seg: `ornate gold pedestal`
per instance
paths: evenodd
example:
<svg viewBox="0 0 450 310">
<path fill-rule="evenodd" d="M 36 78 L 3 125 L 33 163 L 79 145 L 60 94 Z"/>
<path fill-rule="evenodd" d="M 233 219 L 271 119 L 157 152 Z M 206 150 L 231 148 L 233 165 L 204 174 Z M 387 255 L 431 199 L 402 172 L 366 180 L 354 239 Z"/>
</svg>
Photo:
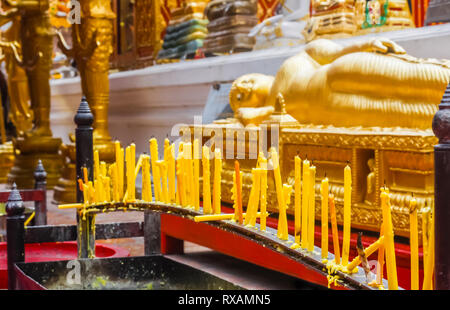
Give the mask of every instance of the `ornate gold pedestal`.
<svg viewBox="0 0 450 310">
<path fill-rule="evenodd" d="M 63 160 L 61 156 L 58 152 L 59 147 L 61 144 L 61 139 L 45 136 L 39 137 L 30 137 L 28 138 L 20 137 L 15 141 L 16 151 L 16 155 L 14 161 L 14 166 L 8 174 L 8 183 L 16 183 L 19 188 L 34 188 L 34 180 L 33 175 L 39 159 L 41 160 L 45 170 L 47 173 L 47 188 L 51 189 L 55 186 L 60 176 L 63 163 Z"/>
<path fill-rule="evenodd" d="M 352 169 L 352 227 L 359 229 L 379 232 L 381 223 L 380 189 L 384 184 L 390 189 L 393 221 L 396 235 L 409 237 L 409 201 L 413 195 L 417 199 L 419 215 L 424 207 L 432 203 L 434 195 L 433 146 L 438 142 L 431 130 L 417 130 L 378 128 L 344 128 L 329 126 L 300 125 L 290 121 L 274 121 L 264 122 L 258 127 L 244 128 L 237 126 L 235 119 L 222 120 L 208 125 L 201 126 L 203 143 L 214 140 L 214 136 L 222 136 L 221 147 L 225 158 L 222 173 L 222 201 L 232 204 L 231 190 L 233 182 L 234 162 L 237 157 L 239 161 L 243 177 L 243 205 L 247 206 L 252 178 L 251 169 L 255 167 L 257 159 L 253 156 L 262 149 L 266 154 L 271 144 L 276 145 L 276 129 L 279 133 L 279 148 L 282 182 L 294 185 L 294 157 L 298 154 L 301 158 L 311 160 L 317 168 L 316 179 L 316 218 L 320 220 L 320 181 L 327 175 L 330 185 L 330 191 L 336 198 L 337 222 L 343 224 L 344 167 L 349 163 Z M 269 212 L 278 212 L 277 201 L 273 173 L 269 172 L 268 177 L 267 207 Z M 287 210 L 288 214 L 294 215 L 294 198 Z M 274 125 L 278 122 L 280 128 L 266 126 Z M 231 158 L 226 155 L 229 150 Z M 269 128 L 266 135 L 265 128 Z"/>
<path fill-rule="evenodd" d="M 14 152 L 12 142 L 11 143 L 10 141 L 3 144 L 0 144 L 0 183 L 6 183 L 7 181 L 7 176 L 9 172 L 13 166 L 14 162 Z"/>
</svg>

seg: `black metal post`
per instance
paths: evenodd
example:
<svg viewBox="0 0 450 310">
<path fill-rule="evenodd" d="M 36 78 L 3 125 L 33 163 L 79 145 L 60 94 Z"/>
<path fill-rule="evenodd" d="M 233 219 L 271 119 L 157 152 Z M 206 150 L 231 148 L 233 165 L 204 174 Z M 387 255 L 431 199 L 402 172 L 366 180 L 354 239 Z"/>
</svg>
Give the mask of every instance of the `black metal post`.
<svg viewBox="0 0 450 310">
<path fill-rule="evenodd" d="M 450 105 L 450 85 L 449 83 L 440 104 L 439 109 L 433 119 L 432 127 L 434 133 L 439 139 L 439 144 L 434 147 L 435 183 L 435 210 L 433 215 L 435 223 L 435 271 L 434 288 L 438 290 L 449 290 L 450 288 L 450 200 Z"/>
<path fill-rule="evenodd" d="M 14 184 L 11 191 L 6 205 L 7 221 L 6 229 L 7 237 L 7 257 L 8 279 L 8 289 L 13 290 L 16 288 L 16 276 L 14 268 L 14 264 L 16 263 L 25 261 L 25 247 L 24 243 L 25 231 L 24 224 L 25 218 L 24 214 L 25 208 L 20 194 L 17 188 L 16 184 Z"/>
<path fill-rule="evenodd" d="M 161 254 L 161 224 L 160 213 L 148 210 L 144 210 L 144 222 L 143 226 L 144 240 L 144 255 Z"/>
<path fill-rule="evenodd" d="M 42 164 L 41 160 L 39 160 L 36 169 L 34 173 L 35 183 L 35 189 L 42 190 L 44 191 L 44 196 L 43 201 L 35 201 L 35 226 L 42 226 L 47 225 L 47 221 L 46 188 L 47 174 Z"/>
<path fill-rule="evenodd" d="M 86 167 L 88 172 L 88 180 L 93 181 L 93 130 L 92 126 L 94 118 L 84 95 L 79 106 L 77 113 L 74 118 L 75 123 L 77 126 L 75 130 L 76 156 L 76 175 L 77 179 L 83 179 L 83 168 Z M 95 257 L 95 230 L 93 229 L 94 221 L 94 216 L 88 214 L 84 217 L 81 217 L 77 212 L 78 240 L 78 257 L 81 258 Z M 78 185 L 77 187 L 77 202 L 82 203 L 83 201 L 83 194 Z"/>
</svg>

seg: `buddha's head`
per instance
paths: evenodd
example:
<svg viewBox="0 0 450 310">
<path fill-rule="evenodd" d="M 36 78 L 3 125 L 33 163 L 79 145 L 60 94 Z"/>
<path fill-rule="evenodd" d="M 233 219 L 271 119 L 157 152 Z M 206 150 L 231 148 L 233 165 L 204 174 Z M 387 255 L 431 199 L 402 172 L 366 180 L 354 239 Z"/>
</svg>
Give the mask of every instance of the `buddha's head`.
<svg viewBox="0 0 450 310">
<path fill-rule="evenodd" d="M 266 105 L 266 100 L 269 94 L 274 78 L 275 77 L 262 74 L 252 73 L 240 77 L 235 80 L 232 85 L 229 95 L 230 105 L 233 111 L 236 112 L 238 109 L 243 107 L 250 108 L 262 107 Z"/>
</svg>

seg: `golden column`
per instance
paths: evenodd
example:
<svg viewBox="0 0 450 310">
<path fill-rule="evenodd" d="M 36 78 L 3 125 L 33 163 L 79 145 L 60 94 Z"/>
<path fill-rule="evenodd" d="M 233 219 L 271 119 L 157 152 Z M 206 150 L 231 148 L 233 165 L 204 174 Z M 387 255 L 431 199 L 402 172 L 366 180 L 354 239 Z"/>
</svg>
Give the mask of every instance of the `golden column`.
<svg viewBox="0 0 450 310">
<path fill-rule="evenodd" d="M 100 160 L 108 162 L 114 161 L 114 144 L 111 139 L 108 128 L 109 84 L 108 74 L 110 56 L 113 52 L 113 22 L 116 16 L 111 7 L 110 0 L 81 0 L 81 23 L 72 25 L 72 37 L 73 47 L 69 48 L 61 34 L 58 32 L 59 46 L 66 55 L 75 59 L 81 78 L 82 90 L 94 115 L 94 149 L 99 151 Z M 63 146 L 63 151 L 69 160 L 55 190 L 54 199 L 59 202 L 75 202 L 75 194 L 74 145 Z"/>
<path fill-rule="evenodd" d="M 48 174 L 47 185 L 50 189 L 55 185 L 59 177 L 62 164 L 62 159 L 58 152 L 62 139 L 52 137 L 52 132 L 50 128 L 50 86 L 49 81 L 52 62 L 52 43 L 53 35 L 49 19 L 49 5 L 48 0 L 2 0 L 2 7 L 7 9 L 7 13 L 20 17 L 20 33 L 19 37 L 22 55 L 20 56 L 14 48 L 14 44 L 10 45 L 14 53 L 15 59 L 25 70 L 28 81 L 29 94 L 34 118 L 32 129 L 28 130 L 13 140 L 16 155 L 13 167 L 8 176 L 8 182 L 15 182 L 20 188 L 29 188 L 34 186 L 33 172 L 40 158 Z"/>
</svg>

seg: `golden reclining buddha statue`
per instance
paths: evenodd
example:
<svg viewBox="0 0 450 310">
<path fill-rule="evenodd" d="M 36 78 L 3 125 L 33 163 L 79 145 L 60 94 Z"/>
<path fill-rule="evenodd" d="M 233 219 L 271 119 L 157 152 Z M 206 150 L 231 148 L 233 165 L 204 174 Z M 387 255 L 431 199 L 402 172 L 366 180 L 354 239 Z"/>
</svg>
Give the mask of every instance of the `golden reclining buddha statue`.
<svg viewBox="0 0 450 310">
<path fill-rule="evenodd" d="M 260 132 L 278 122 L 280 163 L 283 181 L 292 184 L 294 180 L 294 158 L 297 154 L 302 158 L 312 160 L 317 168 L 316 198 L 316 216 L 320 217 L 320 181 L 326 174 L 330 181 L 330 192 L 336 196 L 337 220 L 342 223 L 343 215 L 343 171 L 348 162 L 352 169 L 352 227 L 379 232 L 381 223 L 380 188 L 385 185 L 390 189 L 395 234 L 409 236 L 409 202 L 413 194 L 418 201 L 419 215 L 423 214 L 433 202 L 434 192 L 434 175 L 433 146 L 438 142 L 431 129 L 432 120 L 450 78 L 450 60 L 420 59 L 406 54 L 403 48 L 388 39 L 376 38 L 344 46 L 325 39 L 319 39 L 307 44 L 301 52 L 285 61 L 275 76 L 252 73 L 242 76 L 233 81 L 229 95 L 230 104 L 235 118 L 223 119 L 202 126 L 204 143 L 216 136 L 223 140 L 224 155 L 231 142 L 237 143 L 235 154 L 243 157 L 239 150 L 244 150 L 246 160 L 241 163 L 244 188 L 251 185 L 251 168 L 255 167 L 257 161 L 248 156 L 253 145 L 260 146 L 268 141 L 260 141 L 264 135 L 249 133 L 253 131 Z M 225 159 L 223 169 L 222 200 L 231 203 L 230 187 L 234 165 L 234 159 Z M 268 207 L 271 212 L 277 212 L 276 198 L 273 175 L 269 174 L 268 186 Z M 231 128 L 239 133 L 230 135 L 225 132 Z M 292 200 L 287 213 L 293 214 Z M 223 135 L 211 134 L 221 130 Z M 246 131 L 245 139 L 239 134 Z M 245 204 L 248 197 L 243 197 Z"/>
<path fill-rule="evenodd" d="M 386 39 L 374 39 L 344 47 L 328 40 L 320 39 L 308 44 L 302 52 L 285 61 L 275 77 L 258 74 L 243 75 L 234 82 L 230 94 L 230 104 L 237 118 L 245 125 L 253 123 L 257 125 L 274 111 L 277 100 L 283 99 L 287 113 L 303 124 L 330 125 L 341 127 L 355 126 L 372 127 L 398 127 L 424 129 L 431 128 L 431 122 L 450 77 L 450 61 L 445 61 L 418 59 L 406 54 L 404 50 L 395 43 Z"/>
</svg>

